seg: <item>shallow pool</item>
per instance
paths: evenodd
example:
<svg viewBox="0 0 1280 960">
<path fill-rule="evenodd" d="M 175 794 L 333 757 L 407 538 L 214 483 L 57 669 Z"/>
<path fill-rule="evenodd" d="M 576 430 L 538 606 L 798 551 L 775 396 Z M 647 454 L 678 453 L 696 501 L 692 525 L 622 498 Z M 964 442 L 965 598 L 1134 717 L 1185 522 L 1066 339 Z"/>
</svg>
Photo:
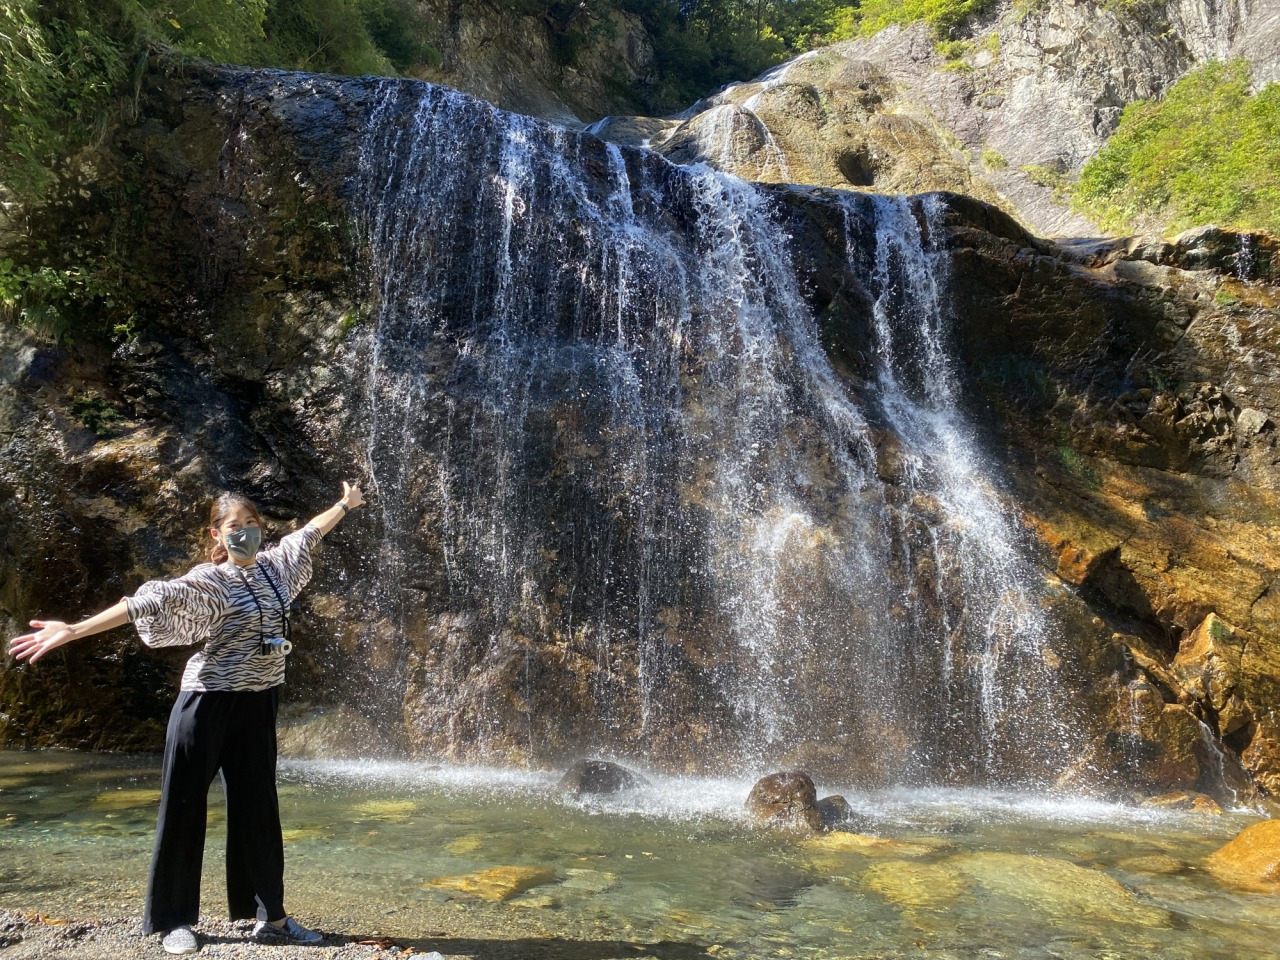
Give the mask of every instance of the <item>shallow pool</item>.
<svg viewBox="0 0 1280 960">
<path fill-rule="evenodd" d="M 825 783 L 820 793 L 842 792 L 857 812 L 851 833 L 807 840 L 750 827 L 740 812 L 751 781 L 653 778 L 652 786 L 602 801 L 576 802 L 557 795 L 555 774 L 393 763 L 292 762 L 281 767 L 289 910 L 326 930 L 405 938 L 438 937 L 455 944 L 502 936 L 634 943 L 636 956 L 872 958 L 1259 958 L 1280 956 L 1280 897 L 1225 888 L 1199 868 L 1202 858 L 1258 817 L 1244 812 L 1213 816 L 1153 811 L 1097 802 L 970 791 L 905 791 L 862 794 Z M 158 798 L 158 759 L 85 754 L 0 752 L 0 908 L 82 917 L 139 914 Z M 222 797 L 215 784 L 210 803 L 203 913 L 222 911 Z"/>
</svg>

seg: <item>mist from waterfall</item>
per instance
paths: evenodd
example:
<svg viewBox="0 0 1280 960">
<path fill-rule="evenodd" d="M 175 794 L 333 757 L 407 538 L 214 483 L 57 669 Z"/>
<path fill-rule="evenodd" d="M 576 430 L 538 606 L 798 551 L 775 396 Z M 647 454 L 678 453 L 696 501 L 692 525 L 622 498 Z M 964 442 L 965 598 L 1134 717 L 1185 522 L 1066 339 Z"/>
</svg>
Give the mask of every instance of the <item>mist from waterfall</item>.
<svg viewBox="0 0 1280 960">
<path fill-rule="evenodd" d="M 399 696 L 425 750 L 486 761 L 605 749 L 656 766 L 747 771 L 784 763 L 841 771 L 865 783 L 1048 782 L 1073 756 L 1066 696 L 1050 667 L 1054 631 L 1041 608 L 1039 578 L 1021 558 L 1017 526 L 1002 510 L 995 476 L 964 413 L 948 345 L 940 198 L 835 197 L 845 224 L 847 286 L 862 291 L 871 313 L 840 320 L 865 326 L 872 353 L 865 382 L 836 370 L 827 353 L 827 318 L 812 303 L 797 263 L 780 194 L 704 168 L 687 168 L 495 109 L 445 88 L 386 83 L 370 119 L 357 193 L 374 297 L 365 389 L 368 465 L 384 532 L 374 602 L 385 623 L 405 637 Z"/>
</svg>

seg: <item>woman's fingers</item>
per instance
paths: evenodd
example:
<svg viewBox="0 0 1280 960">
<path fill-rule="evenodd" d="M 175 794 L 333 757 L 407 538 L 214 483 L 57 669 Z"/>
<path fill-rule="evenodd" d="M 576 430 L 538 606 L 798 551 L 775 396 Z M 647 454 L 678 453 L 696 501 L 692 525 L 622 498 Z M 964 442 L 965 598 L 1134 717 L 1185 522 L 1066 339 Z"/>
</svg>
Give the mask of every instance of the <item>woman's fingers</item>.
<svg viewBox="0 0 1280 960">
<path fill-rule="evenodd" d="M 74 635 L 66 623 L 58 621 L 31 621 L 29 625 L 40 627 L 37 632 L 16 637 L 10 641 L 9 654 L 19 660 L 28 660 L 33 663 L 40 659 L 44 654 L 73 639 Z"/>
</svg>

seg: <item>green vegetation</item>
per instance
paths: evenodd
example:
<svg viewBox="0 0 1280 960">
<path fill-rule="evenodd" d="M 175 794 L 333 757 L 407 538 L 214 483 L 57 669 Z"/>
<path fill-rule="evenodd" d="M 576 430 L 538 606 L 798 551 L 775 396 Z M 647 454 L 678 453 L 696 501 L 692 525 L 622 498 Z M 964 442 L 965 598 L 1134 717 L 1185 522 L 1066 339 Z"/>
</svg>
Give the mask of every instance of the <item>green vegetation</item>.
<svg viewBox="0 0 1280 960">
<path fill-rule="evenodd" d="M 973 42 L 966 40 L 944 40 L 937 43 L 934 47 L 946 61 L 958 61 L 972 50 Z"/>
<path fill-rule="evenodd" d="M 1225 63 L 1211 63 L 1182 77 L 1160 101 L 1139 101 L 1128 105 L 1112 138 L 1085 167 L 1075 188 L 1075 204 L 1109 230 L 1128 231 L 1156 227 L 1172 232 L 1203 223 L 1280 233 L 1280 84 L 1274 83 L 1251 95 L 1249 65 L 1241 59 Z"/>
<path fill-rule="evenodd" d="M 10 205 L 0 265 L 0 318 L 57 341 L 76 337 L 128 339 L 139 329 L 138 305 L 145 302 L 150 279 L 134 275 L 128 261 L 136 206 L 126 175 L 120 183 L 103 179 L 103 155 L 98 149 L 118 123 L 132 119 L 148 61 L 159 52 L 172 57 L 197 56 L 217 61 L 349 73 L 389 73 L 437 58 L 411 0 L 0 0 L 0 199 Z M 21 224 L 48 219 L 37 211 L 45 207 L 70 221 L 89 184 L 110 200 L 115 214 L 98 229 L 52 237 L 27 234 Z"/>
<path fill-rule="evenodd" d="M 857 11 L 856 22 L 849 25 L 858 35 L 871 35 L 893 24 L 904 25 L 923 21 L 931 27 L 937 39 L 946 40 L 970 18 L 994 6 L 999 0 L 865 0 Z"/>
<path fill-rule="evenodd" d="M 1069 197 L 1073 188 L 1070 180 L 1062 171 L 1054 167 L 1041 164 L 1028 164 L 1019 168 L 1032 183 L 1052 190 L 1054 201 L 1061 203 L 1065 203 Z"/>
<path fill-rule="evenodd" d="M 84 393 L 70 397 L 68 403 L 69 410 L 81 423 L 84 427 L 100 439 L 112 436 L 119 425 L 126 420 L 120 410 L 96 392 L 89 391 Z"/>
<path fill-rule="evenodd" d="M 980 159 L 982 166 L 989 171 L 997 171 L 1007 169 L 1008 165 L 1007 159 L 1001 154 L 993 149 L 987 148 L 982 151 Z"/>
<path fill-rule="evenodd" d="M 74 162 L 76 152 L 100 138 L 115 120 L 127 112 L 148 58 L 155 52 L 203 57 L 214 61 L 354 74 L 383 73 L 439 61 L 422 21 L 414 15 L 411 0 L 0 0 L 0 109 L 4 110 L 3 142 L 0 146 L 0 183 L 23 200 L 40 200 Z"/>
</svg>

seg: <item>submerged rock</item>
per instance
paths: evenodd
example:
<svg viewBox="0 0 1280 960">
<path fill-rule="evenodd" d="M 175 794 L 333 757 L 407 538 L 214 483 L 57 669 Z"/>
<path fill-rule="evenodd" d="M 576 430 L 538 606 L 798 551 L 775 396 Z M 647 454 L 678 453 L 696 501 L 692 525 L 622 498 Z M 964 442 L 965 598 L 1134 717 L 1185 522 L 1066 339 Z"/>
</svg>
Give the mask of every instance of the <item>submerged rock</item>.
<svg viewBox="0 0 1280 960">
<path fill-rule="evenodd" d="M 1186 863 L 1166 854 L 1150 854 L 1141 856 L 1127 858 L 1116 862 L 1116 868 L 1132 873 L 1150 875 L 1171 875 L 1181 873 L 1189 867 Z"/>
<path fill-rule="evenodd" d="M 956 871 L 975 880 L 991 894 L 1012 899 L 1028 907 L 1056 917 L 1085 918 L 1146 926 L 1169 926 L 1172 918 L 1166 911 L 1140 903 L 1132 892 L 1107 874 L 1059 859 L 1011 853 L 981 852 L 958 857 L 946 863 Z"/>
<path fill-rule="evenodd" d="M 1184 810 L 1207 815 L 1221 815 L 1223 811 L 1220 805 L 1211 796 L 1191 791 L 1175 791 L 1146 799 L 1139 806 L 1150 808 Z"/>
<path fill-rule="evenodd" d="M 862 875 L 861 886 L 904 908 L 946 909 L 973 890 L 973 881 L 967 876 L 941 864 L 924 864 L 903 860 L 886 860 L 874 864 Z"/>
<path fill-rule="evenodd" d="M 820 852 L 850 852 L 873 857 L 891 856 L 896 857 L 922 857 L 952 847 L 950 842 L 938 839 L 901 840 L 843 831 L 833 831 L 807 841 L 806 845 L 812 850 Z"/>
<path fill-rule="evenodd" d="M 577 797 L 588 795 L 605 795 L 649 785 L 649 781 L 641 775 L 613 762 L 596 759 L 584 759 L 573 764 L 560 780 L 558 786 L 561 791 Z"/>
<path fill-rule="evenodd" d="M 1280 820 L 1272 819 L 1253 824 L 1242 831 L 1234 838 L 1206 859 L 1205 866 L 1218 879 L 1231 885 L 1269 892 L 1280 892 Z"/>
<path fill-rule="evenodd" d="M 558 876 L 553 869 L 542 867 L 518 866 L 501 866 L 465 875 L 441 877 L 427 882 L 424 887 L 455 891 L 493 902 L 507 901 L 537 886 L 555 883 Z"/>
<path fill-rule="evenodd" d="M 822 826 L 822 818 L 818 808 L 816 790 L 812 780 L 807 773 L 799 772 L 779 772 L 760 778 L 753 787 L 746 801 L 745 807 L 755 820 L 766 825 L 799 830 L 819 830 Z"/>
</svg>

